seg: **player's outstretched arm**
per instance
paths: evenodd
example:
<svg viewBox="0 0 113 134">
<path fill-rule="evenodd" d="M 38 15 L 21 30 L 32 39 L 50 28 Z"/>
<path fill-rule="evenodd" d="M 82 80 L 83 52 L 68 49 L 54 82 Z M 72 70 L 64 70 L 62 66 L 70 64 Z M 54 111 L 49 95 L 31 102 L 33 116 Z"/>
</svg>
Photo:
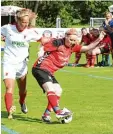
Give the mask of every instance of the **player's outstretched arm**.
<svg viewBox="0 0 113 134">
<path fill-rule="evenodd" d="M 98 40 L 96 40 L 88 45 L 89 46 L 82 46 L 80 52 L 85 52 L 90 50 L 91 49 L 95 48 L 104 37 L 106 34 L 106 33 L 102 31 L 97 39 Z"/>
<path fill-rule="evenodd" d="M 42 45 L 44 45 L 50 41 L 52 39 L 48 37 L 42 37 L 41 40 Z"/>
</svg>

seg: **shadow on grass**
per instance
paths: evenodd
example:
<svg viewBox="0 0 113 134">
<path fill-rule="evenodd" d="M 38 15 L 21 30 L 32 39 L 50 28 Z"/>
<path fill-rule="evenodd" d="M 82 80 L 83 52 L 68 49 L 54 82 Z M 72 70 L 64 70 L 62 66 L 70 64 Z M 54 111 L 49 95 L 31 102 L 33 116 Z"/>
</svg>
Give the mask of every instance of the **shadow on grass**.
<svg viewBox="0 0 113 134">
<path fill-rule="evenodd" d="M 46 123 L 42 121 L 43 120 L 36 118 L 28 117 L 28 114 L 24 115 L 21 114 L 23 113 L 15 113 L 13 116 L 13 120 L 25 121 L 30 122 L 44 123 L 44 124 Z M 8 115 L 6 111 L 1 111 L 1 118 L 3 119 L 4 118 L 8 118 Z M 60 124 L 60 122 L 56 121 L 52 121 L 51 123 L 47 123 L 46 124 Z"/>
</svg>

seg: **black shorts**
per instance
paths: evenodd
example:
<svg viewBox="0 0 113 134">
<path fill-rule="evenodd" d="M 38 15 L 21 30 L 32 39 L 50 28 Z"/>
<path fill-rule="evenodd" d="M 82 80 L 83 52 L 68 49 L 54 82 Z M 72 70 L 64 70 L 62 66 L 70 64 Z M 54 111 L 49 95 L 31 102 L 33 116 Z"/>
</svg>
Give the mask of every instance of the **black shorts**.
<svg viewBox="0 0 113 134">
<path fill-rule="evenodd" d="M 42 86 L 45 82 L 47 82 L 58 83 L 58 82 L 55 78 L 54 76 L 53 76 L 48 72 L 39 68 L 34 68 L 33 66 L 32 71 L 32 73 L 35 78 L 40 86 L 43 90 L 43 92 L 45 92 Z"/>
<path fill-rule="evenodd" d="M 104 48 L 100 48 L 101 54 L 105 53 L 109 53 L 110 51 L 110 50 L 103 47 Z"/>
</svg>

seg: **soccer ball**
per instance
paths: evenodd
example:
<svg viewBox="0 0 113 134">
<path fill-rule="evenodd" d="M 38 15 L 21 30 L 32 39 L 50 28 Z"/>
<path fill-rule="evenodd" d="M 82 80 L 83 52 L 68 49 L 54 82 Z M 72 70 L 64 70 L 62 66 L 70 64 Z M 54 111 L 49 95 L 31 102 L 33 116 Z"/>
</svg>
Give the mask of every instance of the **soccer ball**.
<svg viewBox="0 0 113 134">
<path fill-rule="evenodd" d="M 72 115 L 70 115 L 70 116 L 63 119 L 62 118 L 60 122 L 63 124 L 67 124 L 71 122 L 72 120 Z"/>
<path fill-rule="evenodd" d="M 73 113 L 72 115 L 71 113 L 71 115 L 62 119 L 60 119 L 60 123 L 65 124 L 67 124 L 71 122 L 72 120 Z M 63 108 L 63 111 L 68 112 L 72 112 L 66 108 Z"/>
</svg>

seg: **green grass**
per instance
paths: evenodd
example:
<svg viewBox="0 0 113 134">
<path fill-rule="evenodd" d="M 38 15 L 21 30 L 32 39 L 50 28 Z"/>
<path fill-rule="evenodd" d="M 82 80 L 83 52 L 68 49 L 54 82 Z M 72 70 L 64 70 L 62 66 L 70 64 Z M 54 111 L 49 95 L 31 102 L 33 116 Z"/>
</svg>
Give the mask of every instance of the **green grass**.
<svg viewBox="0 0 113 134">
<path fill-rule="evenodd" d="M 1 90 L 1 109 L 1 115 L 2 115 L 1 119 L 2 125 L 6 127 L 11 130 L 12 130 L 21 134 L 113 134 L 113 68 L 111 67 L 94 68 L 72 67 L 66 67 L 62 69 L 55 73 L 55 75 L 57 79 L 61 85 L 63 89 L 63 93 L 61 99 L 60 106 L 61 108 L 65 107 L 68 108 L 74 112 L 73 119 L 71 123 L 69 124 L 59 124 L 59 123 L 56 118 L 54 113 L 51 114 L 52 120 L 52 124 L 46 124 L 41 122 L 41 117 L 46 106 L 46 99 L 45 94 L 43 94 L 41 89 L 34 78 L 31 73 L 31 68 L 37 56 L 36 55 L 38 48 L 34 43 L 30 48 L 30 53 L 29 70 L 27 82 L 27 87 L 28 93 L 27 100 L 27 104 L 29 111 L 29 113 L 25 115 L 21 113 L 20 108 L 18 101 L 18 90 L 17 85 L 15 85 L 14 102 L 17 108 L 15 115 L 14 113 L 14 118 L 13 120 L 9 120 L 7 119 L 7 115 L 4 103 L 4 97 L 5 89 L 2 81 Z M 83 53 L 80 63 L 85 63 L 85 58 Z M 73 55 L 70 61 L 74 61 L 74 55 Z M 10 133 L 4 132 L 2 129 L 2 134 L 8 134 Z M 99 77 L 94 77 L 94 76 L 98 76 Z"/>
</svg>

